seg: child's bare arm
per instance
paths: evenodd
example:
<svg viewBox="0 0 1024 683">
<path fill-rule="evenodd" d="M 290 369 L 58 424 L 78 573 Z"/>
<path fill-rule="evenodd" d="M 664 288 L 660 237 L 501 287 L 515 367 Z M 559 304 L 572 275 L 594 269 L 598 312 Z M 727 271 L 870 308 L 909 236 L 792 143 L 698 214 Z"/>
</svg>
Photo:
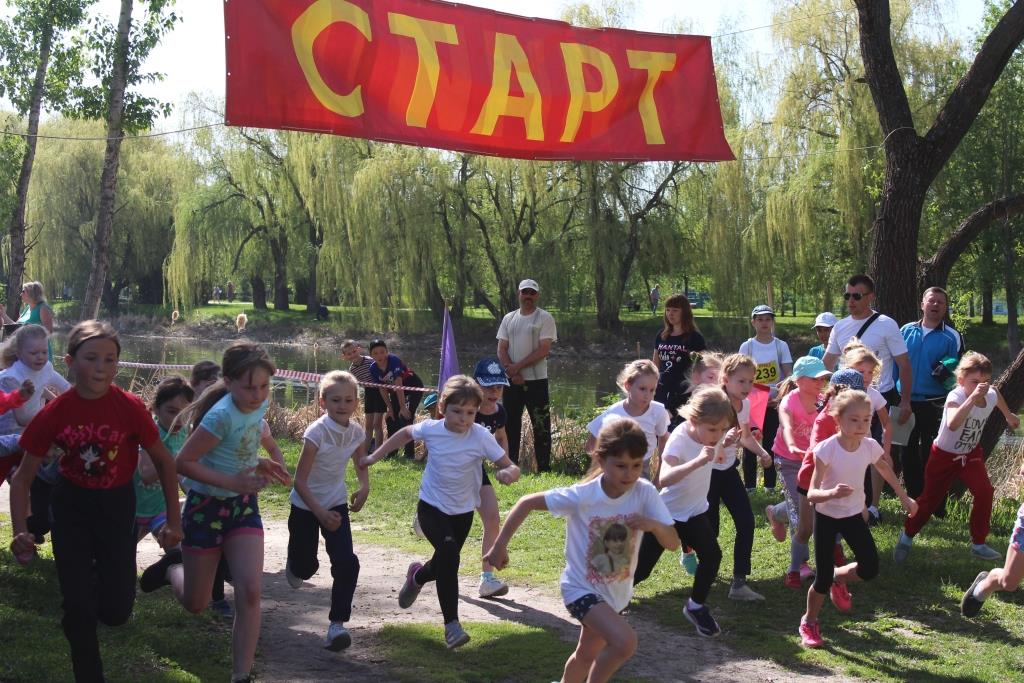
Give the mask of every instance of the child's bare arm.
<svg viewBox="0 0 1024 683">
<path fill-rule="evenodd" d="M 999 390 L 995 389 L 997 397 L 997 407 L 1002 413 L 1009 427 L 1014 430 L 1018 429 L 1020 426 L 1020 418 L 1010 410 L 1004 398 Z"/>
<path fill-rule="evenodd" d="M 139 452 L 138 471 L 140 478 L 145 485 L 150 485 L 156 482 L 159 478 L 159 474 L 153 463 L 148 453 L 143 449 Z"/>
<path fill-rule="evenodd" d="M 365 467 L 373 464 L 384 458 L 387 454 L 404 446 L 413 440 L 412 433 L 413 426 L 407 426 L 399 430 L 387 439 L 371 454 L 362 458 L 359 464 Z"/>
<path fill-rule="evenodd" d="M 520 476 L 520 471 L 517 465 L 512 462 L 508 455 L 504 455 L 500 460 L 494 461 L 494 466 L 498 468 L 496 477 L 500 483 L 507 485 L 511 484 L 518 480 Z"/>
<path fill-rule="evenodd" d="M 512 537 L 531 512 L 538 510 L 547 510 L 545 492 L 540 492 L 521 497 L 509 513 L 492 547 L 488 550 L 483 559 L 497 569 L 503 569 L 508 565 L 509 561 L 507 546 Z"/>
<path fill-rule="evenodd" d="M 715 450 L 708 448 L 704 448 L 699 456 L 685 463 L 675 464 L 679 462 L 678 457 L 671 455 L 667 455 L 663 458 L 659 474 L 659 485 L 665 487 L 676 483 L 712 461 L 715 456 Z"/>
<path fill-rule="evenodd" d="M 917 511 L 917 504 L 906 492 L 900 484 L 899 479 L 888 462 L 881 458 L 875 463 L 876 470 L 892 488 L 900 500 L 909 517 L 913 517 Z"/>
</svg>

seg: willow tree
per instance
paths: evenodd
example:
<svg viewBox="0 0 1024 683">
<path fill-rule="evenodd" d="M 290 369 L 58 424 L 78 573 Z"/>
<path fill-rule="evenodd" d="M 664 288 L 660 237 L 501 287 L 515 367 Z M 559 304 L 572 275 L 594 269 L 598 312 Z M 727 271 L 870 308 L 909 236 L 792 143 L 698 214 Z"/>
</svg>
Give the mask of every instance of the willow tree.
<svg viewBox="0 0 1024 683">
<path fill-rule="evenodd" d="M 44 283 L 48 292 L 59 292 L 66 286 L 81 292 L 88 276 L 99 205 L 99 188 L 94 181 L 103 163 L 103 143 L 98 140 L 43 140 L 39 146 L 38 165 L 33 177 L 28 214 L 31 220 L 28 234 L 26 274 Z M 178 152 L 162 139 L 138 139 L 127 144 L 120 167 L 120 202 L 114 215 L 114 229 L 110 247 L 110 267 L 102 286 L 103 303 L 113 312 L 117 310 L 119 293 L 130 286 L 138 301 L 160 303 L 162 290 L 161 265 L 171 248 L 173 209 L 176 199 L 173 189 L 175 169 L 180 158 Z M 56 136 L 74 138 L 102 137 L 102 126 L 96 122 L 57 120 L 44 127 L 44 133 Z"/>
</svg>

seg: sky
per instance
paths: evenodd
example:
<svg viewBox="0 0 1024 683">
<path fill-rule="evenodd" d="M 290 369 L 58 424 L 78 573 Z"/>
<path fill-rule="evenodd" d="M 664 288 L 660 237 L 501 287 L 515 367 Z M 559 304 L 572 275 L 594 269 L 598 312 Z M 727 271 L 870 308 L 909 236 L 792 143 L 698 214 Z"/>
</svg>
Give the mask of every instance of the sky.
<svg viewBox="0 0 1024 683">
<path fill-rule="evenodd" d="M 176 0 L 176 11 L 182 19 L 153 53 L 146 66 L 148 70 L 166 74 L 163 82 L 142 88 L 145 93 L 179 105 L 191 92 L 207 93 L 217 100 L 223 98 L 225 62 L 224 47 L 223 4 L 218 0 Z M 771 2 L 742 0 L 637 0 L 634 17 L 628 28 L 656 32 L 668 32 L 681 22 L 691 28 L 690 33 L 709 35 L 742 30 L 749 48 L 761 52 L 771 52 L 771 30 L 763 27 L 771 23 Z M 462 4 L 473 5 L 520 15 L 557 19 L 566 3 L 561 0 L 462 0 Z M 956 35 L 966 36 L 979 25 L 984 0 L 939 0 L 943 15 L 943 24 Z M 121 0 L 98 0 L 97 10 L 116 22 Z M 156 127 L 161 130 L 174 129 L 180 122 L 179 115 L 173 114 Z"/>
</svg>

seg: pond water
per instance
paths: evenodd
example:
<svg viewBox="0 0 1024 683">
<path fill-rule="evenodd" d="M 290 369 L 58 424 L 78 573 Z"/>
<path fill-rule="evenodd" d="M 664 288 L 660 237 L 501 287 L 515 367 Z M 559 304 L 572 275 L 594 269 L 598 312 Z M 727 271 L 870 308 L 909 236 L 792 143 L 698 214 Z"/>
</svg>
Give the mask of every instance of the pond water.
<svg viewBox="0 0 1024 683">
<path fill-rule="evenodd" d="M 572 355 L 549 358 L 549 372 L 553 410 L 561 415 L 581 409 L 591 409 L 609 394 L 616 393 L 615 378 L 627 358 L 593 359 Z M 168 364 L 192 364 L 205 359 L 220 361 L 223 352 L 230 342 L 166 337 L 122 335 L 122 361 Z M 322 345 L 264 344 L 278 367 L 301 371 L 323 373 L 335 369 L 348 369 L 348 363 L 340 358 L 340 349 Z M 436 384 L 439 362 L 438 351 L 402 348 L 395 350 L 405 363 L 416 372 L 427 385 Z M 275 382 L 275 399 L 285 405 L 309 402 L 314 394 L 312 390 L 296 382 Z M 119 374 L 118 383 L 127 387 L 135 380 L 149 381 L 154 371 L 123 368 Z M 484 354 L 495 352 L 473 353 L 465 349 L 460 354 L 462 372 L 471 373 L 475 364 Z M 66 338 L 60 334 L 54 334 L 54 349 L 65 348 Z"/>
</svg>

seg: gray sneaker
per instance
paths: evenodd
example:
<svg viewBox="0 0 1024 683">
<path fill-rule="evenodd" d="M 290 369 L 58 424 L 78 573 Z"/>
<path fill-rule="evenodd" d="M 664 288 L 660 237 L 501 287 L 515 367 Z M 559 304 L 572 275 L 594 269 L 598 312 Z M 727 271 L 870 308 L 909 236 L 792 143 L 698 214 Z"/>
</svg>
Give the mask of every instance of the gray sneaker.
<svg viewBox="0 0 1024 683">
<path fill-rule="evenodd" d="M 972 544 L 970 552 L 972 556 L 980 558 L 989 561 L 997 561 L 1002 559 L 1002 555 L 997 551 L 986 544 L 976 545 Z"/>
<path fill-rule="evenodd" d="M 234 612 L 230 603 L 225 599 L 211 601 L 208 606 L 209 609 L 220 617 L 226 619 L 234 619 Z"/>
<path fill-rule="evenodd" d="M 964 595 L 961 602 L 961 612 L 963 616 L 970 618 L 976 616 L 980 611 L 983 605 L 984 600 L 980 600 L 973 594 L 977 587 L 988 575 L 989 571 L 984 571 L 979 573 Z"/>
<path fill-rule="evenodd" d="M 399 593 L 398 602 L 401 608 L 406 609 L 410 607 L 416 600 L 421 590 L 422 586 L 416 582 L 415 575 L 423 565 L 419 562 L 413 562 L 408 567 L 406 579 Z"/>
<path fill-rule="evenodd" d="M 293 573 L 290 567 L 290 563 L 286 562 L 285 573 L 287 582 L 291 588 L 298 589 L 302 587 L 304 580 Z"/>
<path fill-rule="evenodd" d="M 900 539 L 893 548 L 893 559 L 896 564 L 900 565 L 905 562 L 913 545 L 907 543 L 903 543 Z"/>
<path fill-rule="evenodd" d="M 448 649 L 455 649 L 469 642 L 470 637 L 463 629 L 457 620 L 445 625 L 445 642 Z"/>
<path fill-rule="evenodd" d="M 756 592 L 745 583 L 739 586 L 731 586 L 728 594 L 728 598 L 739 601 L 750 602 L 763 601 L 765 600 L 764 596 Z"/>
</svg>

